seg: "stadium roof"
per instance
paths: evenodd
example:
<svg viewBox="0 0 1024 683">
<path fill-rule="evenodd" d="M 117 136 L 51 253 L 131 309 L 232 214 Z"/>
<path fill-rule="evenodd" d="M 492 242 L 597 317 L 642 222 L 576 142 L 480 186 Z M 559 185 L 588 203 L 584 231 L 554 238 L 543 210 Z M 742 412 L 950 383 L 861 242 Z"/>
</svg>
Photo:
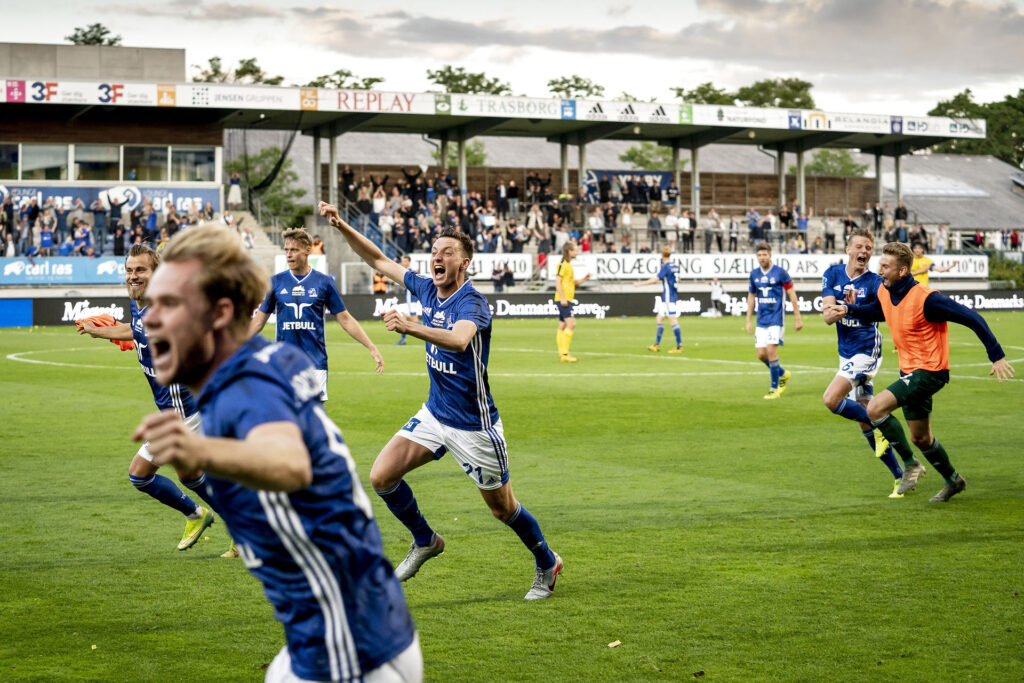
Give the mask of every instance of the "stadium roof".
<svg viewBox="0 0 1024 683">
<path fill-rule="evenodd" d="M 64 118 L 78 121 L 137 122 L 144 112 L 147 124 L 174 123 L 217 124 L 229 128 L 293 130 L 333 137 L 350 132 L 424 134 L 452 139 L 480 136 L 531 137 L 572 144 L 587 143 L 602 139 L 645 140 L 687 148 L 716 143 L 765 146 L 794 152 L 819 147 L 857 148 L 887 155 L 905 154 L 952 138 L 985 138 L 985 120 L 671 103 L 427 93 L 320 89 L 197 83 L 114 82 L 94 80 L 45 79 L 21 75 L 7 77 L 0 101 L 0 116 L 25 118 Z"/>
</svg>

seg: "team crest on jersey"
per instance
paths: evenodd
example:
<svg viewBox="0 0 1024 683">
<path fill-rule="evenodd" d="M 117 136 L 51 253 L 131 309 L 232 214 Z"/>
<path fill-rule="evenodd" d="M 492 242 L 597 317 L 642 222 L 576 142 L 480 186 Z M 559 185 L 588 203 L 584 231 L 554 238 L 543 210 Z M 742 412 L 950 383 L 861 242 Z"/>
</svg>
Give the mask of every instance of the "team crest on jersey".
<svg viewBox="0 0 1024 683">
<path fill-rule="evenodd" d="M 301 285 L 296 285 L 292 290 L 291 295 L 294 297 L 300 297 L 304 296 L 306 292 L 306 288 Z"/>
<path fill-rule="evenodd" d="M 311 288 L 307 290 L 307 296 L 311 297 L 315 297 L 317 296 L 317 292 L 315 288 Z"/>
</svg>

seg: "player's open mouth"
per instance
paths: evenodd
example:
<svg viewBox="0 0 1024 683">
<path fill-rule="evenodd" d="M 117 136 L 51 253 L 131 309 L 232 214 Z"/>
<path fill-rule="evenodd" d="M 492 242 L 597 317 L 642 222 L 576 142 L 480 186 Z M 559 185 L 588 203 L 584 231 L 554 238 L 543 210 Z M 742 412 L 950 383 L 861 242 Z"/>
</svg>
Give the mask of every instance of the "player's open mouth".
<svg viewBox="0 0 1024 683">
<path fill-rule="evenodd" d="M 153 356 L 154 364 L 164 356 L 170 349 L 170 344 L 166 340 L 160 339 L 154 339 L 151 335 L 150 340 L 150 348 L 152 356 Z"/>
<path fill-rule="evenodd" d="M 433 267 L 433 271 L 434 275 L 441 275 L 445 274 L 446 270 L 444 266 L 436 263 Z"/>
<path fill-rule="evenodd" d="M 863 255 L 859 255 L 858 257 L 857 255 L 857 261 L 860 265 L 864 265 L 868 262 L 868 258 L 867 257 Z"/>
</svg>

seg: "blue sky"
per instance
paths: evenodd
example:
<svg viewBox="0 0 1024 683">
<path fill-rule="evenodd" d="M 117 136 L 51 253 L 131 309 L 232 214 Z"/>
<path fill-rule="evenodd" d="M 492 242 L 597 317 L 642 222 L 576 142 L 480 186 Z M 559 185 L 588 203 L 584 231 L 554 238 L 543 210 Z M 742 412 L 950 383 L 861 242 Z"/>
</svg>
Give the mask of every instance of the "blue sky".
<svg viewBox="0 0 1024 683">
<path fill-rule="evenodd" d="M 576 73 L 604 86 L 608 98 L 624 93 L 671 102 L 671 86 L 690 87 L 709 80 L 721 87 L 735 88 L 763 78 L 798 77 L 813 82 L 818 106 L 835 111 L 922 114 L 938 100 L 970 87 L 981 100 L 996 99 L 1024 87 L 1024 1 L 952 0 L 740 0 L 510 2 L 353 0 L 343 5 L 276 0 L 213 2 L 205 0 L 165 0 L 159 3 L 36 0 L 5 16 L 6 40 L 59 43 L 76 27 L 99 21 L 123 37 L 124 45 L 186 48 L 188 64 L 203 64 L 214 55 L 230 64 L 254 55 L 265 69 L 295 85 L 343 67 L 360 76 L 385 77 L 378 90 L 421 91 L 431 88 L 425 71 L 449 63 L 507 81 L 517 95 L 548 96 L 547 80 Z"/>
</svg>

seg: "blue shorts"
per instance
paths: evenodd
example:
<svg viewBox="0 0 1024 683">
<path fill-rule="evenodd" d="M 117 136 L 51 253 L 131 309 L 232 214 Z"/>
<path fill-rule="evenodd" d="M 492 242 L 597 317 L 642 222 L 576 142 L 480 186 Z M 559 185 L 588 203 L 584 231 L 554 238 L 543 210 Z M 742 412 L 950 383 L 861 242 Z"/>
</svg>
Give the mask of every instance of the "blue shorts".
<svg viewBox="0 0 1024 683">
<path fill-rule="evenodd" d="M 562 321 L 573 317 L 573 306 L 571 302 L 564 305 L 560 303 L 557 304 L 559 316 L 559 320 Z"/>
</svg>

